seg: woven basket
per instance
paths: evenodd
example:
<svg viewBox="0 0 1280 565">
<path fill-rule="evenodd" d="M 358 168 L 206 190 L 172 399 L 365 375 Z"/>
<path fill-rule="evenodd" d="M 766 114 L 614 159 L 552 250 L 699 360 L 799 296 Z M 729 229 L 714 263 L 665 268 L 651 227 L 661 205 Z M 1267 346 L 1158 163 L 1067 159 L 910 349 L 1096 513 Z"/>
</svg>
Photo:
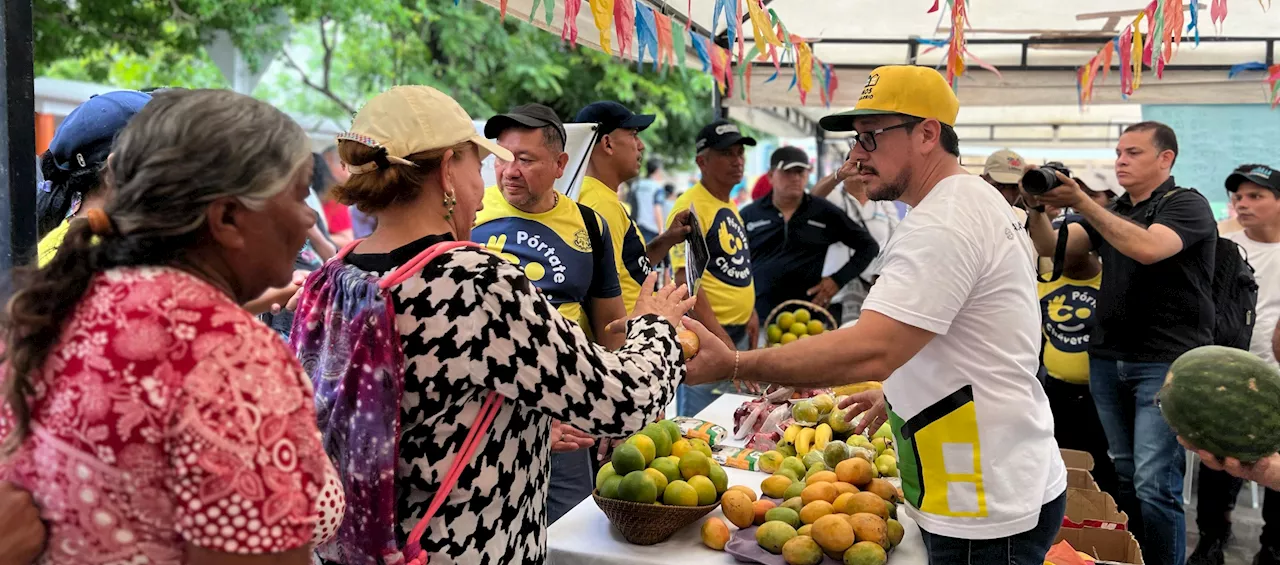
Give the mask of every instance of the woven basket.
<svg viewBox="0 0 1280 565">
<path fill-rule="evenodd" d="M 778 316 L 785 310 L 793 310 L 800 307 L 807 308 L 812 314 L 824 317 L 827 324 L 827 331 L 831 331 L 838 328 L 835 317 L 826 309 L 813 303 L 802 300 L 787 300 L 776 306 L 771 312 L 762 326 L 766 328 L 775 323 Z"/>
<path fill-rule="evenodd" d="M 718 502 L 710 505 L 689 507 L 646 504 L 603 498 L 596 491 L 592 493 L 595 502 L 608 518 L 611 523 L 623 536 L 629 542 L 636 545 L 652 545 L 665 541 L 679 530 L 697 521 L 718 507 Z"/>
</svg>

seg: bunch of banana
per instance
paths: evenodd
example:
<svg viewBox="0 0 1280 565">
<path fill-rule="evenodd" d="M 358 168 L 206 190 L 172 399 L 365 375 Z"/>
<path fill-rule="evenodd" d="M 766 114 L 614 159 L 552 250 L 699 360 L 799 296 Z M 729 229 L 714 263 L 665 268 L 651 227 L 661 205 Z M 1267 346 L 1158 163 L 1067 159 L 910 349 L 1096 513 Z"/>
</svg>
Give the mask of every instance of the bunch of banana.
<svg viewBox="0 0 1280 565">
<path fill-rule="evenodd" d="M 822 451 L 833 436 L 833 430 L 831 426 L 825 422 L 816 427 L 812 449 L 818 451 Z"/>
<path fill-rule="evenodd" d="M 815 428 L 802 427 L 799 432 L 795 440 L 795 447 L 797 454 L 801 457 L 809 453 L 813 446 L 813 442 L 816 432 Z"/>
<path fill-rule="evenodd" d="M 777 443 L 777 448 L 781 450 L 787 447 L 794 447 L 799 434 L 803 427 L 797 424 L 793 423 L 785 430 L 782 440 Z"/>
</svg>

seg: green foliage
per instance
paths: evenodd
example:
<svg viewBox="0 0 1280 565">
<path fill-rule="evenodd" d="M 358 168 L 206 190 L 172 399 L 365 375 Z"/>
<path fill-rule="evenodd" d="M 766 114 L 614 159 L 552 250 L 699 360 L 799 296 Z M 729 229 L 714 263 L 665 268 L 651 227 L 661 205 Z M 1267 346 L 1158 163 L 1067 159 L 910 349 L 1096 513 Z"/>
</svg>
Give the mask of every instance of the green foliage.
<svg viewBox="0 0 1280 565">
<path fill-rule="evenodd" d="M 711 78 L 695 70 L 656 72 L 649 62 L 644 69 L 594 50 L 563 45 L 559 37 L 510 16 L 503 23 L 493 8 L 468 0 L 456 7 L 453 0 L 101 0 L 67 3 L 61 0 L 36 0 L 37 75 L 103 82 L 126 88 L 154 86 L 223 87 L 227 83 L 202 47 L 214 31 L 226 31 L 248 56 L 277 60 L 277 72 L 268 72 L 255 94 L 287 110 L 346 120 L 367 98 L 396 84 L 427 84 L 451 94 L 474 118 L 483 119 L 521 103 L 540 102 L 552 106 L 566 121 L 590 101 L 615 99 L 638 112 L 657 114 L 658 120 L 643 136 L 651 154 L 661 154 L 677 165 L 690 163 L 695 132 L 711 119 Z M 274 38 L 285 37 L 274 23 L 280 13 L 288 14 L 294 24 L 286 46 Z"/>
</svg>

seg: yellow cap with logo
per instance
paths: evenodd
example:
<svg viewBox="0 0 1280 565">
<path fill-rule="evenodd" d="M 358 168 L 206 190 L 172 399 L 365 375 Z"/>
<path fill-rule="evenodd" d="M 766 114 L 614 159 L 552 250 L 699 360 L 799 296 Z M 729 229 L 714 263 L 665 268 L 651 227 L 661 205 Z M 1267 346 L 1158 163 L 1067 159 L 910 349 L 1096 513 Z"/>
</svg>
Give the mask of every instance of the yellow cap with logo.
<svg viewBox="0 0 1280 565">
<path fill-rule="evenodd" d="M 959 109 L 959 102 L 954 92 L 940 73 L 929 67 L 901 65 L 879 67 L 872 71 L 854 109 L 824 117 L 820 121 L 820 126 L 827 131 L 852 131 L 854 118 L 859 116 L 893 114 L 899 114 L 925 119 L 935 119 L 944 124 L 954 127 Z"/>
</svg>

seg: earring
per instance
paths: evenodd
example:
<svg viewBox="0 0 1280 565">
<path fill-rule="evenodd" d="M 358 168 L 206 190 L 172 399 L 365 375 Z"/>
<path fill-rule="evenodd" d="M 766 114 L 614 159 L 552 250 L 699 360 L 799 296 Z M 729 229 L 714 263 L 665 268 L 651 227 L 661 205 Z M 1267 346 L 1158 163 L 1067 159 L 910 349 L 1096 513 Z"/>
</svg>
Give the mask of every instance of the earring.
<svg viewBox="0 0 1280 565">
<path fill-rule="evenodd" d="M 444 216 L 445 221 L 450 221 L 452 218 L 453 212 L 457 202 L 456 197 L 452 194 L 446 193 L 444 197 L 444 205 L 446 209 L 446 213 Z"/>
</svg>

